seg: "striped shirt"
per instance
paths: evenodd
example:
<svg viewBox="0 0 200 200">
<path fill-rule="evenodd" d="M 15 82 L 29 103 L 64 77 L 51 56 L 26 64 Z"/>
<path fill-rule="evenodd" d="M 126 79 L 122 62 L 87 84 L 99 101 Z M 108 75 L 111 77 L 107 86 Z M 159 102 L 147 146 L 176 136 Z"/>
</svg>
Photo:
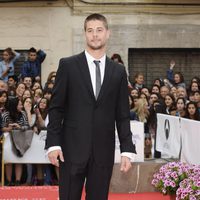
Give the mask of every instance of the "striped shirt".
<svg viewBox="0 0 200 200">
<path fill-rule="evenodd" d="M 21 111 L 22 114 L 20 118 L 15 121 L 12 120 L 8 111 L 6 111 L 2 113 L 2 128 L 4 127 L 8 127 L 8 125 L 12 123 L 16 123 L 20 125 L 21 126 L 25 126 L 29 127 L 28 119 L 26 113 L 23 111 Z"/>
</svg>

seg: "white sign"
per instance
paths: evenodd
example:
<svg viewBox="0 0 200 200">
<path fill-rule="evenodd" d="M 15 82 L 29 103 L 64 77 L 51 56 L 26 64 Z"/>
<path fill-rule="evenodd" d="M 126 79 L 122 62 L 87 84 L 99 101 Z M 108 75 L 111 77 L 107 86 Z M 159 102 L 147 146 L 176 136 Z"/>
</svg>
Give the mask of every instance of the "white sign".
<svg viewBox="0 0 200 200">
<path fill-rule="evenodd" d="M 34 164 L 35 163 L 39 163 L 43 164 L 45 163 L 49 163 L 49 161 L 46 155 L 46 151 L 44 150 L 45 144 L 46 135 L 46 131 L 41 131 L 39 135 L 38 134 L 34 134 L 32 141 L 31 146 L 22 157 L 18 157 L 13 153 L 12 149 L 12 145 L 10 135 L 10 133 L 6 133 L 4 134 L 5 138 L 4 145 L 4 154 L 3 152 L 4 159 L 4 163 L 30 163 Z M 135 145 L 136 143 L 136 149 L 137 153 L 136 157 L 134 161 L 139 162 L 143 162 L 144 160 L 144 127 L 143 123 L 139 122 L 131 122 L 131 130 L 133 134 L 132 138 L 134 143 Z M 115 158 L 115 162 L 120 162 L 120 158 L 121 158 L 120 154 L 119 145 L 119 140 L 117 136 L 116 139 L 116 143 Z"/>
<path fill-rule="evenodd" d="M 135 159 L 134 157 L 134 162 L 144 162 L 144 124 L 141 122 L 135 121 L 131 121 L 130 125 L 132 134 L 132 140 L 136 147 L 136 151 L 137 153 Z M 119 141 L 117 133 L 117 131 L 116 132 L 115 152 L 115 163 L 120 163 L 121 159 L 121 154 L 119 145 Z"/>
<path fill-rule="evenodd" d="M 167 154 L 169 158 L 179 158 L 180 151 L 181 147 L 180 136 L 180 118 L 178 117 L 162 114 L 157 114 L 157 127 L 156 146 L 156 150 L 162 152 L 162 154 Z"/>
<path fill-rule="evenodd" d="M 4 134 L 5 138 L 3 149 L 4 153 L 3 152 L 4 159 L 4 163 L 30 163 L 34 164 L 35 163 L 39 163 L 43 164 L 45 163 L 49 163 L 49 161 L 46 155 L 46 151 L 44 149 L 45 145 L 46 133 L 47 135 L 46 131 L 41 131 L 39 135 L 38 134 L 34 134 L 32 141 L 31 146 L 25 153 L 23 156 L 24 157 L 18 157 L 13 153 L 12 149 L 12 145 L 11 140 L 10 133 L 6 133 Z"/>
</svg>

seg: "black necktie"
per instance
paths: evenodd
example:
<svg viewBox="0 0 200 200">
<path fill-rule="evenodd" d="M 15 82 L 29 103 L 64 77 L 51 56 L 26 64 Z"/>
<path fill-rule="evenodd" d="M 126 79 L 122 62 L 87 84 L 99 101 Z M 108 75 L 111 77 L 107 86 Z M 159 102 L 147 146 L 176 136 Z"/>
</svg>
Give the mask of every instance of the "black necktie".
<svg viewBox="0 0 200 200">
<path fill-rule="evenodd" d="M 94 60 L 94 62 L 96 66 L 96 94 L 95 95 L 97 100 L 101 87 L 101 80 L 100 65 L 100 61 L 96 60 Z"/>
</svg>

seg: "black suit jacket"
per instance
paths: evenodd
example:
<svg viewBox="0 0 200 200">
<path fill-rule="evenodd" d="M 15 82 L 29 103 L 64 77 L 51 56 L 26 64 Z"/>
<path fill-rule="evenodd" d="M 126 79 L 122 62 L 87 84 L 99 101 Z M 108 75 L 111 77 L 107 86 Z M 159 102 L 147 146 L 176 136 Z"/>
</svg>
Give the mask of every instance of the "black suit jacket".
<svg viewBox="0 0 200 200">
<path fill-rule="evenodd" d="M 127 81 L 126 73 L 124 67 L 115 63 L 111 59 L 106 58 L 105 74 L 102 86 L 97 101 L 95 98 L 93 90 L 88 66 L 85 54 L 83 51 L 81 54 L 66 58 L 61 59 L 59 64 L 49 112 L 49 122 L 47 132 L 46 148 L 59 145 L 62 149 L 65 160 L 74 163 L 86 163 L 91 155 L 94 157 L 96 163 L 103 166 L 113 165 L 114 161 L 115 139 L 115 122 L 116 122 L 120 143 L 121 152 L 135 152 L 135 147 L 132 142 L 132 135 L 130 130 L 128 94 Z"/>
</svg>

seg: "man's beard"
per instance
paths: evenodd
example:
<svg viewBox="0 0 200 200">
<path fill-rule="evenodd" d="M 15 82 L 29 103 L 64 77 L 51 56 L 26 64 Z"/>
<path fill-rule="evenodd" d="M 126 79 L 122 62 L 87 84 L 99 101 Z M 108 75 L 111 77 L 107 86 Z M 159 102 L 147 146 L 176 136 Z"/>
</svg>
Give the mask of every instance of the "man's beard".
<svg viewBox="0 0 200 200">
<path fill-rule="evenodd" d="M 102 44 L 95 46 L 88 44 L 87 43 L 88 47 L 89 47 L 93 50 L 100 50 L 104 48 L 105 46 L 105 44 Z"/>
</svg>

